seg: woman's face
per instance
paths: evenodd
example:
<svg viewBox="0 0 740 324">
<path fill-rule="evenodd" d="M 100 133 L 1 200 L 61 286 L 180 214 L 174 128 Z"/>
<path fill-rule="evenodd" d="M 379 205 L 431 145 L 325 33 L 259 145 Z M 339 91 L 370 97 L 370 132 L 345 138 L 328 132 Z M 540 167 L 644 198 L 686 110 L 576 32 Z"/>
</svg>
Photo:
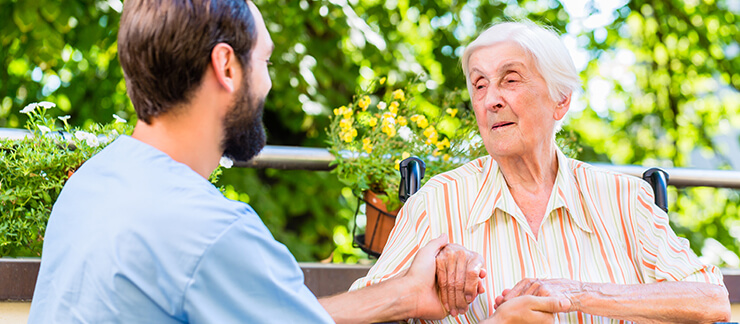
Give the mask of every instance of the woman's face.
<svg viewBox="0 0 740 324">
<path fill-rule="evenodd" d="M 553 142 L 555 122 L 563 117 L 567 111 L 570 101 L 570 95 L 560 102 L 552 101 L 545 81 L 539 73 L 531 56 L 517 43 L 508 41 L 477 49 L 471 55 L 469 61 L 469 79 L 473 88 L 471 98 L 479 129 L 488 153 L 495 158 L 528 155 L 538 149 L 547 149 Z"/>
</svg>

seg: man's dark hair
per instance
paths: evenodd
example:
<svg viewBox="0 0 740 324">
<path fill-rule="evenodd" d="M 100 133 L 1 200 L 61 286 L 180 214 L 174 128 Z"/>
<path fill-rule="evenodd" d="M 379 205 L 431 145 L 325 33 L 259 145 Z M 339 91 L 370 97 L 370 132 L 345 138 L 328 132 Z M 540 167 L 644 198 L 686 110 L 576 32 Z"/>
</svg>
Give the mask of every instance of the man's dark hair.
<svg viewBox="0 0 740 324">
<path fill-rule="evenodd" d="M 191 99 L 193 92 L 201 83 L 202 78 L 211 60 L 211 52 L 218 43 L 226 43 L 232 47 L 246 74 L 252 50 L 257 38 L 254 19 L 246 0 L 125 0 L 118 36 L 118 51 L 126 82 L 128 94 L 131 99 L 139 119 L 151 124 L 151 118 L 168 112 L 175 106 L 186 103 Z"/>
</svg>

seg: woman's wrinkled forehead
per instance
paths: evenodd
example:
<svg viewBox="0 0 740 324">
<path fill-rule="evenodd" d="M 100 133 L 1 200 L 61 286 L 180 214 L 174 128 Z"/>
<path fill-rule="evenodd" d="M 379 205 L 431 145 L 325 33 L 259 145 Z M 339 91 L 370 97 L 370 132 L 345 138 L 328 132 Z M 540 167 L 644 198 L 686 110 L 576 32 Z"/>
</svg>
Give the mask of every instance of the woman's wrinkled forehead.
<svg viewBox="0 0 740 324">
<path fill-rule="evenodd" d="M 508 71 L 536 71 L 536 67 L 534 63 L 534 58 L 528 50 L 514 41 L 505 41 L 482 47 L 473 50 L 470 54 L 468 66 L 469 70 L 466 76 L 471 83 L 473 75 L 481 75 L 502 74 Z"/>
</svg>

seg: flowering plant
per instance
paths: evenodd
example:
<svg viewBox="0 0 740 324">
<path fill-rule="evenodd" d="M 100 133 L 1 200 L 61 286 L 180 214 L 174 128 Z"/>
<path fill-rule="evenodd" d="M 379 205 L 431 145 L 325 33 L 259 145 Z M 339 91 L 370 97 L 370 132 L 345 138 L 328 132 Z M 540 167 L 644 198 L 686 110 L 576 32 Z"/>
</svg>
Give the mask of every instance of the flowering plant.
<svg viewBox="0 0 740 324">
<path fill-rule="evenodd" d="M 425 88 L 423 84 L 411 84 L 404 88 L 394 88 L 386 83 L 385 77 L 371 83 L 367 89 L 359 92 L 349 104 L 334 109 L 328 133 L 329 151 L 336 157 L 334 173 L 359 196 L 367 189 L 380 195 L 389 211 L 400 207 L 398 191 L 400 181 L 399 162 L 410 156 L 417 156 L 426 162 L 426 171 L 422 184 L 432 176 L 455 168 L 486 153 L 479 135 L 473 112 L 464 106 L 460 91 L 452 93 L 437 106 L 423 98 Z"/>
<path fill-rule="evenodd" d="M 130 134 L 133 129 L 125 120 L 114 114 L 112 123 L 103 125 L 93 124 L 84 128 L 71 127 L 67 121 L 71 116 L 53 117 L 47 112 L 56 105 L 50 102 L 31 103 L 20 111 L 28 116 L 26 127 L 29 133 L 20 139 L 0 138 L 0 234 L 0 256 L 36 256 L 40 255 L 46 223 L 52 206 L 69 176 L 85 161 L 98 152 L 120 134 Z"/>
</svg>

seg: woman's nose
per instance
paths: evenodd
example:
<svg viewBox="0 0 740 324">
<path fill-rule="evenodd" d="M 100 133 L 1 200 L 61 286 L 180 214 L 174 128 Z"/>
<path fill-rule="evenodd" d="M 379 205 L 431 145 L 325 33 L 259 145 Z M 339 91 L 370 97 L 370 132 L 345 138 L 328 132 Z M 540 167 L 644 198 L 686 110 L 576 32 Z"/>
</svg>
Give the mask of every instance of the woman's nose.
<svg viewBox="0 0 740 324">
<path fill-rule="evenodd" d="M 498 110 L 504 107 L 504 101 L 499 91 L 493 87 L 489 87 L 488 92 L 486 96 L 486 100 L 484 102 L 486 109 L 493 110 Z"/>
</svg>

